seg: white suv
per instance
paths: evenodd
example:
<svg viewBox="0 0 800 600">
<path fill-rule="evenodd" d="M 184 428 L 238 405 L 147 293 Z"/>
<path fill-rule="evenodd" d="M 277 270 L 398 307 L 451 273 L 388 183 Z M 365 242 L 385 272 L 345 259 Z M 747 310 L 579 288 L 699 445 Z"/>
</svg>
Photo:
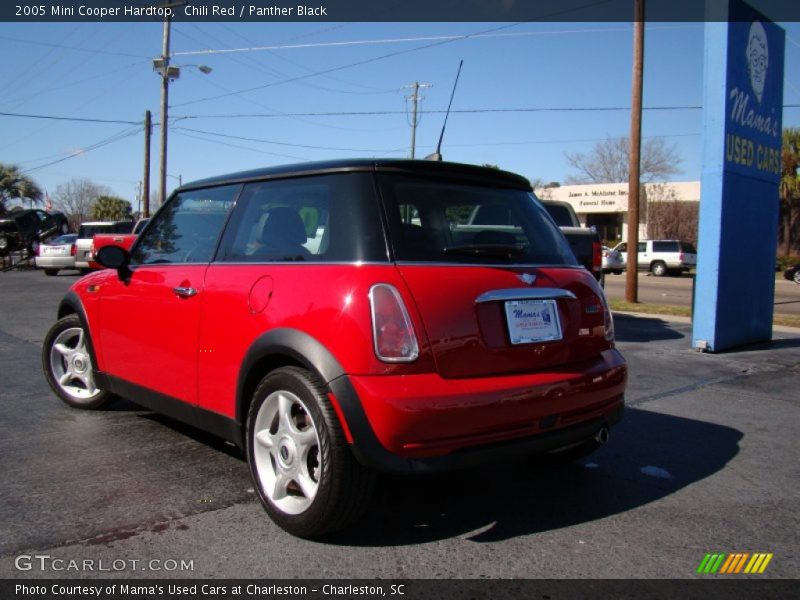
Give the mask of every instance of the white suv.
<svg viewBox="0 0 800 600">
<path fill-rule="evenodd" d="M 667 274 L 687 272 L 696 266 L 697 259 L 695 247 L 690 243 L 677 240 L 646 240 L 638 243 L 638 269 L 650 271 L 654 276 L 662 276 Z M 613 248 L 622 255 L 623 263 L 627 266 L 627 243 L 623 242 Z"/>
</svg>

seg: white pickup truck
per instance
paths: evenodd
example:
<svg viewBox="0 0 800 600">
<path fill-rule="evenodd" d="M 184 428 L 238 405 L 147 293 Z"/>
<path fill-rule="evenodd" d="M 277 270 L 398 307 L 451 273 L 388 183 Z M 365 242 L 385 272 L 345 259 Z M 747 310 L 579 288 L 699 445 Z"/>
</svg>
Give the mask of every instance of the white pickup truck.
<svg viewBox="0 0 800 600">
<path fill-rule="evenodd" d="M 134 227 L 134 221 L 97 221 L 81 223 L 78 233 L 78 238 L 75 243 L 76 247 L 75 267 L 83 274 L 87 273 L 91 270 L 89 262 L 91 257 L 93 238 L 95 234 L 128 234 L 132 232 Z"/>
</svg>

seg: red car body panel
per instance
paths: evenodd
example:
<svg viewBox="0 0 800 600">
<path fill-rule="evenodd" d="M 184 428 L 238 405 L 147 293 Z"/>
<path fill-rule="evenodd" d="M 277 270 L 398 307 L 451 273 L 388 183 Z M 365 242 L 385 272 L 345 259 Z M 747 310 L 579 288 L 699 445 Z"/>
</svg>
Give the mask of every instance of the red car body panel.
<svg viewBox="0 0 800 600">
<path fill-rule="evenodd" d="M 207 271 L 204 289 L 204 305 L 200 336 L 199 369 L 200 407 L 233 417 L 236 411 L 235 392 L 243 357 L 259 335 L 276 327 L 295 329 L 308 334 L 328 349 L 348 374 L 375 375 L 433 372 L 434 366 L 429 347 L 424 338 L 420 340 L 421 356 L 415 363 L 408 365 L 393 365 L 378 361 L 373 352 L 368 294 L 370 286 L 377 281 L 388 283 L 400 288 L 408 307 L 412 302 L 403 288 L 403 282 L 394 265 L 236 265 L 212 264 Z M 415 329 L 422 331 L 419 315 L 413 314 Z M 224 319 L 209 317 L 224 314 Z"/>
<path fill-rule="evenodd" d="M 107 270 L 97 274 L 86 282 L 80 281 L 76 286 L 97 285 L 100 297 L 99 324 L 94 337 L 99 340 L 100 347 L 98 361 L 100 369 L 128 382 L 140 385 L 190 404 L 197 404 L 198 327 L 202 302 L 203 277 L 208 265 L 182 265 L 182 267 L 150 265 L 138 269 L 127 282 L 119 279 L 116 272 Z M 179 297 L 173 290 L 179 287 L 195 288 L 198 293 L 192 297 Z"/>
</svg>

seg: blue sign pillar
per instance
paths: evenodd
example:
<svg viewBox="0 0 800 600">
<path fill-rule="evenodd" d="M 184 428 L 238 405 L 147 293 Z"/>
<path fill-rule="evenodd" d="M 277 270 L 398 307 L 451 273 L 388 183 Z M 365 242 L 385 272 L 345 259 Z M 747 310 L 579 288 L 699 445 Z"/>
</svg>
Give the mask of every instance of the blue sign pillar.
<svg viewBox="0 0 800 600">
<path fill-rule="evenodd" d="M 697 270 L 693 319 L 693 347 L 713 352 L 771 339 L 772 327 L 779 206 L 778 188 L 781 174 L 781 156 L 784 61 L 784 31 L 748 5 L 738 0 L 728 0 L 726 20 L 706 23 L 705 29 L 704 99 L 703 106 L 703 153 Z"/>
</svg>

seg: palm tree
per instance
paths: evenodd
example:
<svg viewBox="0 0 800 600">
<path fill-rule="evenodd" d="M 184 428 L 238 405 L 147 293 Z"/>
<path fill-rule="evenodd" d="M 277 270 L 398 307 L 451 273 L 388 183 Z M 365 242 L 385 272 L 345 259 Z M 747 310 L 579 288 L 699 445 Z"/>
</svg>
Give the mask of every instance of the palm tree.
<svg viewBox="0 0 800 600">
<path fill-rule="evenodd" d="M 6 210 L 6 204 L 9 200 L 16 199 L 27 199 L 37 203 L 41 201 L 43 195 L 41 190 L 35 182 L 23 174 L 17 166 L 13 165 L 8 165 L 0 163 L 0 213 Z"/>
<path fill-rule="evenodd" d="M 781 206 L 781 220 L 783 227 L 783 253 L 786 257 L 792 254 L 794 243 L 794 231 L 796 218 L 795 214 L 800 195 L 800 129 L 792 128 L 783 130 L 782 153 L 782 170 L 779 191 Z"/>
</svg>

